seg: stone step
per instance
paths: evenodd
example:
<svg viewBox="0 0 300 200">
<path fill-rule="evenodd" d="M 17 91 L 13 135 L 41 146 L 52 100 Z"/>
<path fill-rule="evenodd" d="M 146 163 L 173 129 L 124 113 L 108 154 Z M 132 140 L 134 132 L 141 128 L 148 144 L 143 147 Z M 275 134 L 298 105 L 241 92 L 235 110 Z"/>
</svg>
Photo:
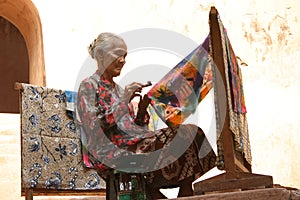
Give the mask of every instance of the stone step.
<svg viewBox="0 0 300 200">
<path fill-rule="evenodd" d="M 268 188 L 266 189 L 261 189 L 242 191 L 230 192 L 222 193 L 218 193 L 203 195 L 191 196 L 193 197 L 176 198 L 179 200 L 300 200 L 300 190 L 288 190 L 284 188 Z"/>
</svg>

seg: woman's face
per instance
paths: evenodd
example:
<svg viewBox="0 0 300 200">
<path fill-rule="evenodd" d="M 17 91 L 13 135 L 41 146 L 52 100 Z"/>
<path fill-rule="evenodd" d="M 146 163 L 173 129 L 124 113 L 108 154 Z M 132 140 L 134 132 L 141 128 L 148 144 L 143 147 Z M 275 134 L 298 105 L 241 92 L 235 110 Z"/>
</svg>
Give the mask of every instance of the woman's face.
<svg viewBox="0 0 300 200">
<path fill-rule="evenodd" d="M 126 59 L 127 53 L 127 47 L 123 40 L 118 39 L 114 39 L 112 44 L 108 49 L 108 50 L 104 52 L 103 59 L 103 67 L 107 66 L 105 70 L 106 75 L 113 77 L 119 76 L 123 67 L 126 62 L 125 57 Z"/>
</svg>

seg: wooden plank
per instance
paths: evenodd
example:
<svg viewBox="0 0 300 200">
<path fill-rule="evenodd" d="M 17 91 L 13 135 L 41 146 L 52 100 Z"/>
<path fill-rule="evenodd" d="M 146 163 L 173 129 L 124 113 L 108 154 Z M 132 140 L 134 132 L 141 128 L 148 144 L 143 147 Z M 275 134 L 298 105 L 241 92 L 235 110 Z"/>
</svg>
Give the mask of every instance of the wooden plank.
<svg viewBox="0 0 300 200">
<path fill-rule="evenodd" d="M 237 159 L 234 160 L 234 161 L 237 168 L 239 170 L 243 172 L 252 172 L 247 168 L 245 167 L 243 163 L 241 163 L 241 161 Z"/>
<path fill-rule="evenodd" d="M 33 200 L 33 189 L 26 189 L 25 192 L 25 200 Z"/>
<path fill-rule="evenodd" d="M 189 197 L 184 198 L 180 198 L 180 200 L 231 200 L 290 200 L 291 194 L 293 192 L 286 189 L 280 188 L 269 188 L 267 189 L 260 189 L 244 191 L 240 191 L 221 193 L 217 193 L 204 195 Z"/>
<path fill-rule="evenodd" d="M 22 84 L 18 82 L 16 82 L 15 85 L 14 89 L 16 90 L 20 90 L 23 89 Z"/>
<path fill-rule="evenodd" d="M 242 172 L 243 173 L 238 173 L 236 174 L 238 178 L 234 178 L 230 179 L 226 176 L 226 173 L 216 178 L 212 178 L 206 181 L 200 182 L 194 184 L 194 188 L 195 194 L 203 194 L 207 192 L 222 191 L 232 190 L 237 189 L 245 190 L 261 188 L 272 187 L 273 185 L 273 180 L 272 176 L 261 175 L 259 174 L 246 173 Z"/>
<path fill-rule="evenodd" d="M 106 196 L 106 192 L 105 189 L 86 190 L 63 190 L 51 189 L 33 188 L 22 188 L 22 196 L 26 196 L 26 198 L 28 194 L 31 194 L 33 196 Z"/>
</svg>

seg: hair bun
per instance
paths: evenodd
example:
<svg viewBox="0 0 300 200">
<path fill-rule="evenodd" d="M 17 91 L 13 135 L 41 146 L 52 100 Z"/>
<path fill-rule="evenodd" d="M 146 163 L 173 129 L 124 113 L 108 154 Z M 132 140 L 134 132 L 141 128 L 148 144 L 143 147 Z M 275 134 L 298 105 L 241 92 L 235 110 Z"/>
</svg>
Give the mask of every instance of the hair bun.
<svg viewBox="0 0 300 200">
<path fill-rule="evenodd" d="M 104 33 L 100 33 L 97 38 L 93 40 L 93 41 L 88 47 L 88 51 L 91 57 L 94 59 L 98 56 L 99 52 L 110 46 L 113 41 L 112 39 L 116 39 L 121 40 L 124 42 L 122 38 L 113 33 L 107 32 L 102 32 Z"/>
<path fill-rule="evenodd" d="M 97 39 L 94 39 L 92 43 L 89 45 L 88 50 L 89 53 L 92 58 L 94 59 L 94 51 L 96 44 Z"/>
</svg>

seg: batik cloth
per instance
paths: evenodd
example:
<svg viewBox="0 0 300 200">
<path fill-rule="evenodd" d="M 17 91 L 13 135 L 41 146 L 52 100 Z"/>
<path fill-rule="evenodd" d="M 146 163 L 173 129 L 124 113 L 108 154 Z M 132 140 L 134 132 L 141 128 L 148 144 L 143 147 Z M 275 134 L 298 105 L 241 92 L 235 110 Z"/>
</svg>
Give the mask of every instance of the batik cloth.
<svg viewBox="0 0 300 200">
<path fill-rule="evenodd" d="M 213 81 L 213 70 L 218 69 L 210 57 L 210 39 L 208 36 L 204 42 L 200 45 L 180 62 L 167 74 L 149 90 L 148 95 L 150 99 L 152 99 L 151 103 L 159 117 L 170 126 L 176 125 L 184 123 L 187 118 L 196 111 L 198 105 L 205 97 L 213 86 L 214 79 Z M 243 91 L 242 76 L 237 60 L 230 43 L 229 39 L 220 19 L 219 19 L 221 32 L 223 53 L 225 66 L 229 112 L 230 120 L 230 128 L 234 134 L 235 144 L 236 150 L 242 153 L 248 163 L 251 163 L 251 152 L 248 131 L 248 126 L 246 116 L 246 109 Z M 224 169 L 224 155 L 222 142 L 220 139 L 221 130 L 217 130 L 218 157 L 217 162 L 219 169 Z M 216 107 L 216 117 L 218 117 L 218 110 Z M 217 124 L 217 129 L 220 128 L 221 124 Z M 218 96 L 214 98 L 224 98 Z M 216 119 L 217 123 L 221 120 Z"/>
<path fill-rule="evenodd" d="M 205 97 L 213 86 L 212 77 L 212 64 L 208 50 L 203 47 L 207 46 L 208 37 L 201 46 L 200 45 L 180 62 L 156 84 L 147 93 L 150 99 L 152 99 L 151 103 L 159 117 L 167 124 L 170 126 L 182 124 L 191 114 L 195 112 L 198 105 Z"/>
<path fill-rule="evenodd" d="M 225 28 L 223 26 L 224 33 L 222 42 L 224 55 L 228 58 L 225 68 L 229 71 L 227 79 L 227 87 L 230 88 L 230 92 L 228 91 L 229 112 L 230 122 L 230 128 L 236 137 L 234 137 L 236 144 L 236 150 L 241 152 L 248 163 L 251 164 L 252 159 L 250 142 L 248 128 L 248 124 L 246 115 L 247 111 L 245 103 L 243 88 L 242 74 L 232 47 Z M 222 23 L 220 23 L 221 27 L 222 29 Z"/>
<path fill-rule="evenodd" d="M 80 122 L 83 148 L 83 158 L 85 166 L 91 168 L 96 168 L 101 176 L 105 178 L 113 170 L 129 172 L 144 173 L 147 177 L 148 183 L 152 183 L 155 187 L 161 187 L 175 185 L 180 181 L 188 177 L 194 176 L 198 177 L 214 167 L 216 157 L 202 130 L 194 125 L 186 125 L 166 128 L 150 131 L 148 127 L 149 117 L 148 114 L 142 125 L 136 125 L 133 104 L 124 102 L 120 98 L 123 94 L 123 89 L 119 86 L 108 81 L 99 75 L 98 71 L 90 77 L 82 81 L 78 90 L 77 105 L 77 110 Z"/>
<path fill-rule="evenodd" d="M 230 130 L 234 133 L 235 150 L 240 153 L 241 157 L 246 160 L 247 163 L 251 165 L 252 158 L 251 153 L 250 141 L 249 136 L 247 119 L 246 115 L 247 111 L 244 98 L 243 87 L 242 74 L 232 47 L 226 30 L 219 16 L 218 17 L 218 21 L 220 30 L 222 46 L 225 71 L 227 94 L 228 108 L 229 112 Z M 221 125 L 217 123 L 217 141 L 218 153 L 217 164 L 219 169 L 224 169 L 224 159 L 223 144 L 220 138 L 221 130 Z M 216 117 L 218 117 L 218 109 L 216 109 Z M 215 77 L 213 77 L 213 78 L 215 82 Z"/>
<path fill-rule="evenodd" d="M 21 107 L 21 149 L 22 153 L 21 168 L 21 180 L 22 188 L 51 189 L 61 189 L 86 190 L 105 189 L 106 185 L 104 180 L 98 174 L 96 170 L 92 169 L 88 169 L 84 167 L 82 159 L 80 133 L 73 119 L 67 114 L 66 91 L 62 90 L 26 84 L 22 84 L 20 105 Z"/>
</svg>

